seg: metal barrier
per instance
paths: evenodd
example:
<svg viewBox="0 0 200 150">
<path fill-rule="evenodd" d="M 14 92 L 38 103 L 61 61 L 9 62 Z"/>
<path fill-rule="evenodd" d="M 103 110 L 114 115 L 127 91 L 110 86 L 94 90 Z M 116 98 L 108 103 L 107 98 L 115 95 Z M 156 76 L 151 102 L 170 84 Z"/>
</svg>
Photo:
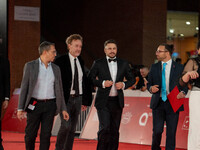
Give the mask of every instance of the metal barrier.
<svg viewBox="0 0 200 150">
<path fill-rule="evenodd" d="M 81 112 L 78 118 L 78 122 L 76 126 L 76 133 L 79 134 L 80 134 L 83 127 L 88 114 L 90 110 L 90 107 L 88 107 L 86 111 L 81 111 Z"/>
<path fill-rule="evenodd" d="M 84 125 L 85 121 L 87 118 L 87 116 L 90 111 L 90 108 L 92 107 L 86 107 L 88 108 L 84 111 L 81 111 L 80 116 L 79 114 L 78 121 L 76 126 L 76 130 L 75 132 L 76 134 L 80 134 Z M 55 117 L 54 121 L 54 125 L 52 131 L 52 135 L 57 136 L 58 131 L 60 127 L 61 122 L 59 114 Z M 93 99 L 95 94 L 96 93 L 93 93 Z"/>
<path fill-rule="evenodd" d="M 87 107 L 86 111 L 81 111 L 80 116 L 79 114 L 78 122 L 76 128 L 76 133 L 79 134 L 80 134 L 84 125 L 85 121 L 87 118 L 87 116 L 90 111 L 91 107 Z M 95 94 L 97 93 L 93 92 L 92 94 L 92 98 L 94 101 Z M 93 100 L 92 104 L 94 102 Z"/>
</svg>

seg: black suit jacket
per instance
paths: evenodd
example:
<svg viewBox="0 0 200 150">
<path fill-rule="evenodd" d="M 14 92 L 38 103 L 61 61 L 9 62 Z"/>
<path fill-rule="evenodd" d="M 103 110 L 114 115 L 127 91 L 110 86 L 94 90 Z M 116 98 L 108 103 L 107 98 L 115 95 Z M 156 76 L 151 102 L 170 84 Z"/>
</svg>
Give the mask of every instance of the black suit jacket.
<svg viewBox="0 0 200 150">
<path fill-rule="evenodd" d="M 0 77 L 0 100 L 1 104 L 3 100 L 4 102 L 5 98 L 6 97 L 10 98 L 10 67 L 8 59 L 1 56 L 0 57 L 0 72 L 1 70 Z"/>
<path fill-rule="evenodd" d="M 68 52 L 67 54 L 61 56 L 55 60 L 55 64 L 59 66 L 61 71 L 61 75 L 63 88 L 65 100 L 66 105 L 67 104 L 70 94 L 71 87 L 72 83 L 72 72 L 71 65 L 69 57 L 69 56 Z M 80 63 L 82 69 L 83 75 L 83 81 L 82 85 L 83 91 L 83 95 L 82 104 L 88 106 L 90 106 L 92 101 L 92 97 L 91 86 L 88 79 L 84 69 L 84 63 L 80 56 L 79 55 L 78 59 Z"/>
<path fill-rule="evenodd" d="M 155 93 L 152 94 L 152 96 L 150 106 L 151 109 L 156 109 L 157 105 L 158 106 L 161 93 L 162 81 L 162 63 L 160 62 L 157 63 L 152 65 L 151 68 L 151 69 L 148 75 L 148 82 L 147 87 L 150 92 L 150 87 L 154 85 L 159 85 L 159 91 Z M 177 85 L 180 91 L 184 91 L 186 94 L 188 90 L 187 87 L 184 87 L 184 88 L 180 86 L 178 81 L 179 81 L 180 76 L 182 75 L 183 70 L 184 66 L 173 61 L 172 62 L 171 71 L 170 71 L 169 88 L 170 93 L 174 88 Z M 183 110 L 183 105 L 179 110 L 179 111 Z"/>
<path fill-rule="evenodd" d="M 107 59 L 105 58 L 101 58 L 103 59 L 96 60 L 93 65 L 89 73 L 89 77 L 91 81 L 94 86 L 98 87 L 97 93 L 96 96 L 95 105 L 97 109 L 101 109 L 101 108 L 105 107 L 111 88 L 111 87 L 102 88 L 102 82 L 105 80 L 112 80 L 108 65 Z M 125 77 L 127 81 L 125 81 L 125 89 L 131 86 L 135 83 L 135 79 L 129 66 L 128 62 L 121 59 L 117 58 L 117 72 L 116 83 L 119 82 L 123 82 Z M 122 109 L 124 106 L 124 97 L 123 90 L 118 90 L 118 94 L 119 102 Z"/>
</svg>

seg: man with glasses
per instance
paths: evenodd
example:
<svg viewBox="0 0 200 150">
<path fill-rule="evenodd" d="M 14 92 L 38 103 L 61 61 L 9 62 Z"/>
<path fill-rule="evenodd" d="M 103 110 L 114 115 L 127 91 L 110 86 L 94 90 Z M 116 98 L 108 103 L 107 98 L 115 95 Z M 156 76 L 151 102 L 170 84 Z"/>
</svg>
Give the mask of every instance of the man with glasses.
<svg viewBox="0 0 200 150">
<path fill-rule="evenodd" d="M 40 145 L 39 150 L 49 150 L 51 133 L 54 117 L 58 112 L 62 112 L 63 118 L 68 121 L 69 117 L 64 100 L 62 88 L 61 75 L 59 67 L 52 63 L 50 63 L 54 61 L 56 54 L 56 50 L 54 44 L 46 41 L 45 41 L 40 44 L 39 48 L 39 52 L 40 56 L 39 58 L 33 61 L 26 63 L 24 69 L 23 77 L 21 85 L 21 92 L 20 92 L 18 108 L 17 116 L 20 120 L 24 118 L 26 110 L 27 114 L 27 123 L 25 131 L 25 140 L 26 150 L 35 150 L 35 142 L 38 132 L 41 123 L 40 141 Z"/>
<path fill-rule="evenodd" d="M 166 44 L 162 44 L 160 45 L 159 45 L 156 52 L 156 56 L 159 62 L 155 64 L 152 65 L 148 77 L 148 82 L 147 87 L 150 92 L 152 95 L 150 106 L 152 110 L 153 118 L 153 123 L 152 150 L 161 150 L 160 145 L 165 122 L 166 122 L 166 150 L 175 150 L 175 145 L 176 133 L 179 115 L 179 111 L 183 111 L 183 106 L 179 108 L 178 112 L 174 112 L 167 98 L 167 95 L 174 89 L 177 84 L 180 92 L 177 96 L 178 99 L 183 98 L 187 92 L 187 88 L 183 88 L 178 85 L 178 81 L 181 75 L 183 70 L 183 66 L 182 65 L 175 62 L 171 59 L 171 56 L 173 52 L 173 50 L 170 45 Z"/>
</svg>

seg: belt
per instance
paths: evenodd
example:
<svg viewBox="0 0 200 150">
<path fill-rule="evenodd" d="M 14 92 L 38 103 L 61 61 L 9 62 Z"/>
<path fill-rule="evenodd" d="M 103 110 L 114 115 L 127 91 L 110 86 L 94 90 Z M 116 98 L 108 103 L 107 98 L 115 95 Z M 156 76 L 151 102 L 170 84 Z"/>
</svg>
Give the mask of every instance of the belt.
<svg viewBox="0 0 200 150">
<path fill-rule="evenodd" d="M 70 94 L 70 97 L 74 98 L 75 97 L 79 97 L 83 95 L 81 94 L 77 95 L 73 94 Z"/>
<path fill-rule="evenodd" d="M 30 98 L 37 101 L 38 102 L 45 102 L 56 101 L 56 98 L 52 99 L 42 99 Z"/>
</svg>

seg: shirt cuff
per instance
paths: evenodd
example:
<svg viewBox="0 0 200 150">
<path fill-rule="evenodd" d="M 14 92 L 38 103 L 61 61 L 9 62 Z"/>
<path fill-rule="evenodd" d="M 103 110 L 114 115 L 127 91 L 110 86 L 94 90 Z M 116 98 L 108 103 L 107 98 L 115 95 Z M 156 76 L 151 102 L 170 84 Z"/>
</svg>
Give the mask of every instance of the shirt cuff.
<svg viewBox="0 0 200 150">
<path fill-rule="evenodd" d="M 149 89 L 149 91 L 152 95 L 153 94 L 152 91 L 152 85 Z"/>
<path fill-rule="evenodd" d="M 186 95 L 185 91 L 180 91 L 185 95 Z"/>
<path fill-rule="evenodd" d="M 5 100 L 9 100 L 9 98 L 7 97 L 5 97 Z"/>
<path fill-rule="evenodd" d="M 123 85 L 122 90 L 126 89 L 125 88 L 125 83 L 123 81 Z"/>
<path fill-rule="evenodd" d="M 104 86 L 105 81 L 105 79 L 102 83 L 102 87 L 105 88 L 105 84 Z"/>
</svg>

